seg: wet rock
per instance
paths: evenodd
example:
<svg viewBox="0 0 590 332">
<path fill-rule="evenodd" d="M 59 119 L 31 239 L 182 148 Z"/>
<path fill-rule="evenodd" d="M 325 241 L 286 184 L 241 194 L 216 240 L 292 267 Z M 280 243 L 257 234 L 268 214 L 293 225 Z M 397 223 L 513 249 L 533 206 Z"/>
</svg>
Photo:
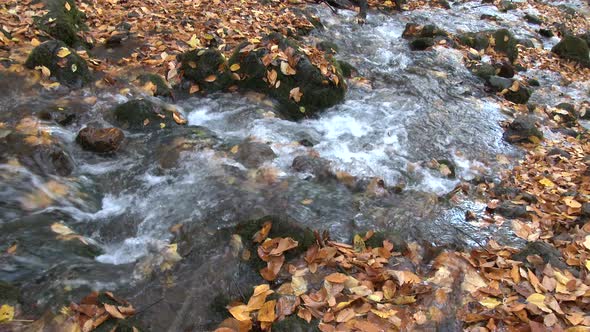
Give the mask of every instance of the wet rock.
<svg viewBox="0 0 590 332">
<path fill-rule="evenodd" d="M 155 74 L 149 73 L 145 73 L 137 77 L 137 79 L 142 86 L 144 86 L 149 83 L 153 84 L 156 88 L 154 92 L 154 96 L 169 97 L 173 94 L 170 86 L 162 76 Z"/>
<path fill-rule="evenodd" d="M 525 206 L 515 204 L 508 202 L 502 202 L 494 211 L 494 212 L 503 216 L 507 218 L 515 219 L 516 218 L 527 218 L 528 214 Z"/>
<path fill-rule="evenodd" d="M 551 115 L 552 118 L 557 121 L 569 126 L 574 125 L 577 121 L 577 115 L 574 105 L 567 103 L 561 103 L 556 105 L 554 110 L 552 110 Z"/>
<path fill-rule="evenodd" d="M 30 69 L 34 69 L 39 66 L 43 66 L 49 69 L 51 76 L 61 83 L 71 88 L 79 88 L 85 85 L 91 81 L 91 74 L 86 63 L 74 50 L 70 49 L 62 41 L 52 40 L 43 43 L 35 48 L 30 54 L 26 61 L 25 66 Z M 59 57 L 58 52 L 66 48 L 70 53 L 64 57 Z"/>
<path fill-rule="evenodd" d="M 414 51 L 421 51 L 433 46 L 434 44 L 434 39 L 429 37 L 420 37 L 411 41 L 409 45 L 410 45 L 410 49 Z"/>
<path fill-rule="evenodd" d="M 100 128 L 84 127 L 78 134 L 76 138 L 76 142 L 81 145 L 84 149 L 96 152 L 104 153 L 117 151 L 125 137 L 123 132 L 117 128 Z"/>
<path fill-rule="evenodd" d="M 402 32 L 402 37 L 407 39 L 416 38 L 427 38 L 444 37 L 448 37 L 448 33 L 442 29 L 441 29 L 435 25 L 421 25 L 414 23 L 408 23 L 405 28 L 403 34 Z"/>
<path fill-rule="evenodd" d="M 543 260 L 545 264 L 551 264 L 553 267 L 564 270 L 566 269 L 570 271 L 575 275 L 579 275 L 579 272 L 566 264 L 563 260 L 561 253 L 554 247 L 547 243 L 540 241 L 533 242 L 528 242 L 526 246 L 519 252 L 513 255 L 512 258 L 514 260 L 520 261 L 524 263 L 526 267 L 534 269 L 535 267 L 527 260 L 527 256 L 536 255 L 540 256 Z"/>
<path fill-rule="evenodd" d="M 301 155 L 303 156 L 298 156 L 294 159 L 291 167 L 298 172 L 309 173 L 318 179 L 323 180 L 321 179 L 335 178 L 335 175 L 332 173 L 329 161 L 323 158 L 314 156 L 306 155 Z"/>
<path fill-rule="evenodd" d="M 558 128 L 551 130 L 555 133 L 559 133 L 565 136 L 568 136 L 576 138 L 577 137 L 580 135 L 580 132 L 572 128 Z"/>
<path fill-rule="evenodd" d="M 540 85 L 540 83 L 537 79 L 533 78 L 532 78 L 527 81 L 527 84 L 532 87 L 539 87 Z"/>
<path fill-rule="evenodd" d="M 337 60 L 337 64 L 339 67 L 343 77 L 348 78 L 350 78 L 356 75 L 357 75 L 358 71 L 353 65 L 348 62 L 341 60 Z"/>
<path fill-rule="evenodd" d="M 27 140 L 27 136 L 16 133 L 10 133 L 0 140 L 4 144 L 0 144 L 0 156 L 6 154 L 16 156 L 20 164 L 30 169 L 35 173 L 45 175 L 54 175 L 67 176 L 71 174 L 74 168 L 74 163 L 72 159 L 61 144 L 56 143 L 42 144 L 30 144 Z"/>
<path fill-rule="evenodd" d="M 489 38 L 490 32 L 479 32 L 475 33 L 471 32 L 461 34 L 456 37 L 461 44 L 468 46 L 475 49 L 479 51 L 487 48 L 489 44 Z"/>
<path fill-rule="evenodd" d="M 115 119 L 119 127 L 134 131 L 151 130 L 177 126 L 172 117 L 172 112 L 167 112 L 161 107 L 152 102 L 145 99 L 136 99 L 117 106 L 113 111 Z"/>
<path fill-rule="evenodd" d="M 224 90 L 228 88 L 232 82 L 231 75 L 224 55 L 218 50 L 210 48 L 208 49 L 202 49 L 192 50 L 182 54 L 178 55 L 178 59 L 181 64 L 180 70 L 183 74 L 183 78 L 199 86 L 200 91 L 207 92 L 212 92 Z"/>
<path fill-rule="evenodd" d="M 40 111 L 37 115 L 40 120 L 48 121 L 52 121 L 62 126 L 67 126 L 73 123 L 77 116 L 75 111 L 68 108 L 57 107 L 53 107 L 48 109 Z"/>
<path fill-rule="evenodd" d="M 542 28 L 538 30 L 539 34 L 544 37 L 549 38 L 553 37 L 554 35 L 553 31 L 549 29 Z"/>
<path fill-rule="evenodd" d="M 504 0 L 500 2 L 499 7 L 498 7 L 501 12 L 506 12 L 508 11 L 517 9 L 517 8 L 516 4 L 509 0 Z"/>
<path fill-rule="evenodd" d="M 157 146 L 157 157 L 160 168 L 169 169 L 177 166 L 182 151 L 195 151 L 213 147 L 219 141 L 217 136 L 211 131 L 204 127 L 196 126 L 189 126 L 187 127 L 179 127 L 172 131 L 168 131 L 164 134 L 153 138 L 149 143 L 150 146 Z"/>
<path fill-rule="evenodd" d="M 497 75 L 501 77 L 508 78 L 510 78 L 514 77 L 515 73 L 514 67 L 510 64 L 506 62 L 503 62 L 499 67 L 498 73 Z"/>
<path fill-rule="evenodd" d="M 272 149 L 268 144 L 257 142 L 248 139 L 238 145 L 238 150 L 235 156 L 237 161 L 238 161 L 248 168 L 256 168 L 262 165 L 264 162 L 272 160 L 277 157 Z"/>
<path fill-rule="evenodd" d="M 559 103 L 561 104 L 557 104 L 555 107 L 569 112 L 574 113 L 575 111 L 575 107 L 573 104 L 567 103 Z"/>
<path fill-rule="evenodd" d="M 526 13 L 524 17 L 527 22 L 534 24 L 541 25 L 543 22 L 543 20 L 539 17 L 533 14 Z"/>
<path fill-rule="evenodd" d="M 125 33 L 118 33 L 111 36 L 105 41 L 106 46 L 109 47 L 114 47 L 121 46 L 125 40 L 126 41 L 129 37 L 129 34 L 124 32 Z"/>
<path fill-rule="evenodd" d="M 513 34 L 507 29 L 500 29 L 495 31 L 492 35 L 495 43 L 494 48 L 496 52 L 500 52 L 505 54 L 512 63 L 517 59 L 518 55 L 517 41 Z"/>
<path fill-rule="evenodd" d="M 485 20 L 496 21 L 498 20 L 498 17 L 494 15 L 486 14 L 482 14 L 480 17 L 481 20 Z"/>
<path fill-rule="evenodd" d="M 560 42 L 553 47 L 551 51 L 557 54 L 562 58 L 571 60 L 576 61 L 581 64 L 585 66 L 590 66 L 590 59 L 589 54 L 590 50 L 586 41 L 580 38 L 571 35 L 567 35 L 562 38 Z"/>
<path fill-rule="evenodd" d="M 496 75 L 496 70 L 494 66 L 489 64 L 483 63 L 473 68 L 473 73 L 477 76 L 487 81 L 488 80 L 493 76 Z"/>
<path fill-rule="evenodd" d="M 243 89 L 252 90 L 266 94 L 279 102 L 280 109 L 287 117 L 295 120 L 310 116 L 323 109 L 336 105 L 343 100 L 347 89 L 344 79 L 336 61 L 328 55 L 327 60 L 334 65 L 336 80 L 328 80 L 317 67 L 313 65 L 308 57 L 300 51 L 300 45 L 295 41 L 277 33 L 273 33 L 264 38 L 261 44 L 257 45 L 257 49 L 248 50 L 255 46 L 245 43 L 238 46 L 229 61 L 230 66 L 238 64 L 240 68 L 234 74 L 239 76 L 241 80 L 236 83 Z M 262 60 L 269 52 L 268 45 L 278 45 L 283 52 L 293 54 L 292 58 L 300 59 L 293 67 L 294 72 L 288 73 L 280 69 L 288 63 L 280 59 L 272 60 L 266 67 Z M 269 84 L 267 72 L 276 71 L 276 80 L 273 76 L 273 85 Z M 297 100 L 293 95 L 298 87 Z"/>
<path fill-rule="evenodd" d="M 337 44 L 333 42 L 327 41 L 321 41 L 323 42 L 319 42 L 316 46 L 318 49 L 330 54 L 334 54 L 339 52 L 339 48 Z"/>
<path fill-rule="evenodd" d="M 48 13 L 41 17 L 35 18 L 35 22 L 39 29 L 45 32 L 54 38 L 63 42 L 69 46 L 74 47 L 80 46 L 85 47 L 89 45 L 78 36 L 78 32 L 86 28 L 84 21 L 86 17 L 84 13 L 78 10 L 74 0 L 45 0 L 46 9 L 49 9 Z M 66 7 L 70 7 L 69 11 Z"/>
<path fill-rule="evenodd" d="M 521 115 L 514 119 L 510 124 L 503 135 L 503 139 L 511 143 L 531 142 L 535 142 L 535 138 L 539 140 L 543 139 L 543 134 L 536 126 L 535 119 L 533 116 L 525 115 Z"/>
<path fill-rule="evenodd" d="M 18 288 L 10 283 L 0 280 L 0 303 L 13 305 L 17 303 L 20 295 L 20 292 Z"/>
<path fill-rule="evenodd" d="M 496 91 L 501 92 L 506 100 L 513 102 L 517 104 L 526 104 L 530 98 L 531 92 L 528 88 L 524 86 L 520 83 L 515 91 L 513 87 L 515 80 L 510 79 L 497 76 L 492 76 L 488 81 L 491 87 Z"/>
</svg>

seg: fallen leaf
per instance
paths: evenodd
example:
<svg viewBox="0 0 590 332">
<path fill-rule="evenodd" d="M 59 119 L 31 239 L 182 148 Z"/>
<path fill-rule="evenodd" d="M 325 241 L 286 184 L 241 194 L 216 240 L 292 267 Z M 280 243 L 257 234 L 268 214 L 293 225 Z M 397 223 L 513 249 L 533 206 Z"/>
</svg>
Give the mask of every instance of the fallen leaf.
<svg viewBox="0 0 590 332">
<path fill-rule="evenodd" d="M 13 307 L 9 305 L 5 304 L 1 306 L 0 307 L 0 323 L 6 323 L 12 321 L 14 318 L 14 307 Z"/>
<path fill-rule="evenodd" d="M 71 54 L 71 53 L 69 49 L 65 47 L 63 47 L 59 49 L 57 53 L 57 56 L 61 58 L 65 58 L 67 56 Z"/>
<path fill-rule="evenodd" d="M 272 301 L 265 302 L 260 309 L 258 313 L 258 321 L 265 322 L 273 322 L 276 318 L 275 310 L 276 300 L 270 300 Z"/>
</svg>

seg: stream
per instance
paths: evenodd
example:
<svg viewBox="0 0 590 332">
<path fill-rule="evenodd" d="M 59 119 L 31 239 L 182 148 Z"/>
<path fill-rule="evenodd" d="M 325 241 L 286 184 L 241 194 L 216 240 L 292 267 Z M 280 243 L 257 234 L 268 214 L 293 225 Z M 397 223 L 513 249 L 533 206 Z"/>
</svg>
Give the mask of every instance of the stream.
<svg viewBox="0 0 590 332">
<path fill-rule="evenodd" d="M 358 26 L 353 12 L 340 11 L 338 16 L 322 5 L 314 8 L 326 28 L 306 37 L 316 41 L 330 40 L 340 48 L 336 58 L 350 62 L 368 82 L 350 82 L 345 102 L 323 112 L 319 117 L 296 122 L 281 119 L 270 100 L 255 94 L 216 94 L 179 100 L 174 105 L 194 127 L 168 129 L 146 133 L 125 132 L 126 142 L 115 154 L 101 155 L 85 151 L 74 141 L 79 130 L 89 124 L 112 127 L 110 111 L 117 105 L 140 96 L 109 88 L 92 87 L 66 94 L 51 92 L 31 92 L 29 84 L 16 74 L 0 72 L 0 121 L 15 124 L 25 117 L 39 118 L 37 125 L 55 137 L 74 164 L 71 174 L 63 176 L 43 172 L 46 161 L 31 152 L 30 163 L 14 163 L 11 154 L 26 154 L 25 149 L 16 152 L 3 148 L 0 169 L 0 242 L 3 250 L 12 244 L 18 244 L 17 254 L 0 256 L 0 279 L 18 286 L 29 311 L 39 313 L 75 300 L 92 290 L 112 290 L 123 295 L 141 311 L 140 319 L 151 331 L 212 330 L 224 316 L 214 309 L 217 300 L 231 298 L 260 278 L 230 255 L 230 234 L 226 230 L 240 222 L 271 216 L 318 230 L 327 230 L 333 239 L 349 242 L 354 234 L 373 230 L 402 239 L 436 247 L 470 248 L 491 240 L 514 245 L 521 244 L 508 226 L 499 227 L 464 220 L 467 210 L 484 215 L 485 203 L 474 195 L 451 201 L 450 194 L 460 183 L 495 177 L 508 166 L 499 159 L 516 162 L 523 151 L 503 141 L 501 122 L 509 118 L 501 109 L 499 98 L 485 91 L 483 82 L 464 67 L 462 52 L 440 46 L 428 51 L 411 52 L 401 35 L 407 22 L 433 23 L 452 33 L 508 27 L 520 38 L 540 38 L 519 10 L 501 14 L 495 6 L 469 3 L 454 3 L 451 10 L 432 9 L 392 14 L 369 13 L 366 25 Z M 187 226 L 191 249 L 167 284 L 158 279 L 146 278 L 142 269 L 156 261 L 157 254 L 175 239 L 170 229 L 179 224 Z M 329 172 L 350 175 L 359 183 L 370 183 L 359 189 L 338 181 L 293 169 L 293 159 L 313 153 L 327 160 Z M 269 144 L 276 156 L 259 167 L 247 167 L 234 158 L 231 148 L 248 139 Z M 564 92 L 580 100 L 586 94 L 559 87 L 537 89 L 531 100 L 558 102 Z M 89 242 L 58 239 L 49 227 L 56 222 L 66 225 Z M 455 177 L 448 177 L 428 164 L 435 159 L 453 165 Z M 71 116 L 60 124 L 40 115 L 62 108 Z M 559 83 L 559 79 L 540 70 L 534 73 L 544 87 Z M 384 186 L 370 191 L 374 179 L 383 179 Z M 481 14 L 497 15 L 498 21 L 480 20 Z M 95 95 L 97 99 L 93 106 L 80 101 Z M 545 40 L 544 48 L 550 48 L 558 39 Z"/>
</svg>

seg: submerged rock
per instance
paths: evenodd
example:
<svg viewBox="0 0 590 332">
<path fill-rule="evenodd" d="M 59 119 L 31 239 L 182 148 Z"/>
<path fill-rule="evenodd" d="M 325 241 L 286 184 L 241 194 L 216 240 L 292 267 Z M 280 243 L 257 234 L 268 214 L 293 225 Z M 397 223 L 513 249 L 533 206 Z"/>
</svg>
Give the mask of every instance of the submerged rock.
<svg viewBox="0 0 590 332">
<path fill-rule="evenodd" d="M 15 156 L 19 163 L 33 171 L 35 173 L 45 175 L 54 175 L 67 176 L 71 174 L 74 168 L 74 162 L 63 146 L 60 144 L 53 142 L 31 144 L 29 141 L 30 136 L 17 133 L 11 133 L 0 140 L 4 144 L 0 144 L 0 158 L 5 154 Z"/>
<path fill-rule="evenodd" d="M 562 58 L 571 60 L 576 61 L 581 64 L 585 66 L 590 66 L 590 59 L 589 54 L 590 50 L 586 41 L 580 38 L 570 35 L 566 35 L 561 41 L 552 48 L 552 52 L 557 54 Z"/>
<path fill-rule="evenodd" d="M 433 46 L 434 46 L 434 40 L 433 38 L 425 37 L 421 37 L 415 39 L 410 42 L 410 49 L 414 51 L 421 51 Z"/>
<path fill-rule="evenodd" d="M 303 155 L 295 157 L 292 163 L 292 167 L 295 171 L 300 172 L 312 174 L 316 178 L 321 180 L 331 178 L 335 178 L 334 174 L 331 170 L 330 163 L 331 162 L 323 158 L 309 155 Z"/>
<path fill-rule="evenodd" d="M 163 110 L 163 108 L 156 104 L 145 99 L 136 99 L 117 106 L 113 111 L 116 122 L 122 128 L 135 131 L 150 130 L 169 127 L 177 125 L 173 118 L 173 113 Z"/>
<path fill-rule="evenodd" d="M 261 166 L 264 162 L 272 160 L 277 157 L 272 148 L 268 144 L 257 142 L 248 139 L 238 145 L 238 150 L 235 156 L 237 161 L 238 161 L 248 168 L 255 168 Z"/>
<path fill-rule="evenodd" d="M 76 138 L 76 142 L 81 145 L 84 149 L 96 152 L 103 153 L 112 152 L 118 150 L 118 149 L 125 137 L 123 132 L 117 128 L 98 128 L 84 127 L 78 134 Z"/>
<path fill-rule="evenodd" d="M 26 61 L 25 66 L 30 69 L 34 69 L 40 66 L 46 67 L 50 71 L 50 75 L 59 82 L 71 88 L 79 88 L 85 85 L 91 81 L 91 74 L 85 61 L 74 50 L 70 49 L 67 45 L 60 41 L 53 40 L 45 42 L 33 49 Z"/>
<path fill-rule="evenodd" d="M 543 134 L 536 126 L 536 122 L 534 117 L 529 115 L 524 115 L 516 118 L 512 121 L 506 130 L 503 136 L 505 140 L 511 143 L 530 142 L 535 142 L 535 140 L 539 140 L 543 139 Z"/>
</svg>

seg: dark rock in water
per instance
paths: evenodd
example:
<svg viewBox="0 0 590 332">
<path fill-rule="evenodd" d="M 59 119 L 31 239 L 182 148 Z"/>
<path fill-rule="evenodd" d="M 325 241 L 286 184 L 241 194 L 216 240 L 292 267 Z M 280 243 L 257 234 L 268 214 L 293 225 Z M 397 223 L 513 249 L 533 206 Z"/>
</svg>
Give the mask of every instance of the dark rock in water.
<svg viewBox="0 0 590 332">
<path fill-rule="evenodd" d="M 127 33 L 118 33 L 111 36 L 106 40 L 105 44 L 109 47 L 113 47 L 120 46 L 123 42 L 129 38 L 129 34 Z"/>
<path fill-rule="evenodd" d="M 277 157 L 272 149 L 268 144 L 257 142 L 252 141 L 248 139 L 238 145 L 238 150 L 236 153 L 236 160 L 243 164 L 245 166 L 249 168 L 256 168 L 262 165 L 264 162 L 272 160 Z"/>
<path fill-rule="evenodd" d="M 204 49 L 192 50 L 182 54 L 178 55 L 178 59 L 181 64 L 180 70 L 183 74 L 183 78 L 199 85 L 200 91 L 207 92 L 212 92 L 224 90 L 228 88 L 232 82 L 232 78 L 225 57 L 219 50 L 210 48 Z"/>
<path fill-rule="evenodd" d="M 43 66 L 49 69 L 51 76 L 61 83 L 71 88 L 79 88 L 85 85 L 91 81 L 91 74 L 85 61 L 74 50 L 70 49 L 63 42 L 55 40 L 51 40 L 40 45 L 33 49 L 26 61 L 25 66 L 30 69 L 34 69 L 39 66 Z M 59 51 L 66 50 L 70 52 L 67 56 L 60 57 Z"/>
<path fill-rule="evenodd" d="M 82 46 L 85 47 L 89 45 L 78 36 L 78 32 L 87 28 L 84 22 L 86 17 L 84 13 L 78 10 L 74 0 L 45 0 L 46 8 L 50 11 L 43 16 L 35 18 L 35 22 L 39 29 L 45 32 L 54 38 L 63 42 L 69 46 L 74 47 Z"/>
<path fill-rule="evenodd" d="M 427 38 L 444 37 L 448 37 L 448 33 L 435 25 L 421 25 L 414 23 L 407 23 L 404 32 L 402 33 L 402 37 L 407 39 L 412 38 Z"/>
<path fill-rule="evenodd" d="M 544 37 L 549 38 L 553 37 L 554 35 L 553 31 L 549 29 L 542 28 L 538 31 L 540 35 Z"/>
<path fill-rule="evenodd" d="M 148 144 L 151 146 L 156 146 L 157 155 L 159 166 L 164 169 L 169 169 L 177 166 L 180 156 L 183 151 L 196 151 L 211 147 L 218 143 L 218 139 L 213 132 L 204 127 L 194 126 L 189 126 L 185 127 L 179 127 L 156 136 Z"/>
<path fill-rule="evenodd" d="M 429 37 L 420 37 L 415 39 L 410 42 L 410 49 L 414 51 L 421 51 L 433 46 L 434 44 L 434 39 Z"/>
<path fill-rule="evenodd" d="M 76 138 L 76 142 L 81 145 L 84 149 L 96 152 L 103 153 L 112 152 L 117 150 L 125 137 L 123 132 L 117 128 L 98 128 L 84 127 L 78 134 Z"/>
<path fill-rule="evenodd" d="M 13 305 L 17 303 L 20 295 L 20 293 L 19 289 L 15 286 L 7 282 L 0 280 L 0 302 L 3 304 L 8 304 Z"/>
<path fill-rule="evenodd" d="M 516 4 L 509 0 L 504 0 L 500 2 L 499 10 L 502 12 L 506 12 L 508 11 L 517 9 L 517 8 Z"/>
<path fill-rule="evenodd" d="M 356 75 L 357 75 L 358 71 L 353 65 L 348 62 L 341 60 L 337 60 L 337 65 L 339 66 L 342 73 L 342 76 L 346 78 L 350 78 Z"/>
<path fill-rule="evenodd" d="M 69 109 L 64 108 L 60 107 L 54 107 L 40 111 L 37 115 L 39 119 L 46 121 L 53 121 L 58 124 L 62 126 L 67 126 L 73 123 L 77 116 L 75 112 Z"/>
<path fill-rule="evenodd" d="M 324 179 L 333 178 L 334 176 L 331 170 L 329 161 L 323 158 L 307 155 L 301 155 L 303 156 L 298 156 L 294 159 L 291 167 L 298 172 L 310 173 L 320 180 Z"/>
<path fill-rule="evenodd" d="M 475 49 L 479 51 L 484 49 L 488 47 L 489 43 L 489 39 L 490 33 L 488 32 L 479 32 L 475 33 L 471 32 L 461 34 L 456 37 L 461 44 L 468 46 Z"/>
<path fill-rule="evenodd" d="M 565 110 L 569 112 L 575 112 L 575 106 L 573 104 L 567 103 L 561 103 L 555 106 L 555 107 L 560 109 Z"/>
<path fill-rule="evenodd" d="M 155 74 L 150 73 L 146 73 L 141 75 L 137 78 L 139 82 L 142 86 L 149 82 L 155 85 L 156 89 L 154 92 L 154 96 L 170 97 L 172 95 L 172 91 L 170 86 L 162 76 Z"/>
<path fill-rule="evenodd" d="M 246 43 L 239 45 L 228 62 L 230 67 L 238 64 L 240 68 L 233 73 L 241 78 L 235 84 L 244 89 L 257 91 L 266 94 L 279 102 L 281 111 L 288 117 L 295 120 L 310 116 L 323 109 L 336 105 L 343 100 L 347 89 L 344 79 L 337 63 L 332 57 L 328 56 L 326 60 L 331 61 L 334 67 L 333 80 L 329 79 L 316 67 L 312 64 L 308 56 L 300 51 L 300 45 L 295 41 L 277 33 L 273 33 L 264 38 L 262 42 L 256 46 Z M 292 53 L 292 57 L 300 59 L 291 69 L 287 62 L 280 59 L 272 60 L 266 67 L 262 61 L 269 52 L 269 45 L 277 45 L 283 52 Z M 273 78 L 266 77 L 272 72 Z"/>
<path fill-rule="evenodd" d="M 527 81 L 528 85 L 534 87 L 538 87 L 540 86 L 540 82 L 536 79 L 534 78 L 532 78 Z"/>
<path fill-rule="evenodd" d="M 557 54 L 562 58 L 576 61 L 581 64 L 585 66 L 590 66 L 590 58 L 589 54 L 590 50 L 586 41 L 580 38 L 569 35 L 566 35 L 561 41 L 552 48 L 552 52 Z"/>
<path fill-rule="evenodd" d="M 515 73 L 514 67 L 509 63 L 505 62 L 504 62 L 499 66 L 498 76 L 506 78 L 510 78 L 514 77 Z"/>
<path fill-rule="evenodd" d="M 579 136 L 580 134 L 581 133 L 572 128 L 557 128 L 552 130 L 553 132 L 562 134 L 563 135 L 573 137 L 575 138 Z"/>
<path fill-rule="evenodd" d="M 482 78 L 487 81 L 487 79 L 488 81 L 491 77 L 496 75 L 496 71 L 495 67 L 489 64 L 483 63 L 478 66 L 472 69 L 474 74 L 479 77 Z"/>
<path fill-rule="evenodd" d="M 534 137 L 539 140 L 543 139 L 543 134 L 536 126 L 536 122 L 534 117 L 529 115 L 522 115 L 514 119 L 510 124 L 503 135 L 503 138 L 507 141 L 511 143 L 530 142 L 535 142 L 535 139 L 531 140 L 531 137 Z"/>
<path fill-rule="evenodd" d="M 513 34 L 507 29 L 498 29 L 493 34 L 494 41 L 495 43 L 494 48 L 496 52 L 500 52 L 505 54 L 512 63 L 517 59 L 518 55 L 517 41 Z"/>
<path fill-rule="evenodd" d="M 117 106 L 113 111 L 115 119 L 119 127 L 134 131 L 151 130 L 176 126 L 177 125 L 173 118 L 173 113 L 164 111 L 161 107 L 145 99 L 136 99 Z"/>
<path fill-rule="evenodd" d="M 507 218 L 525 218 L 528 216 L 527 211 L 525 206 L 519 205 L 514 204 L 509 202 L 502 202 L 494 211 L 494 212 L 503 216 Z"/>
<path fill-rule="evenodd" d="M 74 168 L 74 162 L 63 146 L 57 143 L 41 144 L 31 144 L 26 141 L 29 136 L 16 133 L 10 133 L 0 141 L 0 157 L 5 153 L 10 155 L 14 155 L 22 165 L 30 169 L 35 173 L 43 175 L 54 175 L 67 176 L 71 174 Z M 1 141 L 6 139 L 5 143 Z"/>
<path fill-rule="evenodd" d="M 497 76 L 492 76 L 488 81 L 491 86 L 497 91 L 501 91 L 507 89 L 508 89 L 512 86 L 513 82 L 514 81 L 510 79 Z"/>
<path fill-rule="evenodd" d="M 534 24 L 541 25 L 543 22 L 543 20 L 539 17 L 535 15 L 527 13 L 524 17 L 527 22 Z"/>
<path fill-rule="evenodd" d="M 541 241 L 537 241 L 533 242 L 528 242 L 526 246 L 519 252 L 513 255 L 511 259 L 523 262 L 527 268 L 536 269 L 527 259 L 528 256 L 535 255 L 540 256 L 545 264 L 550 264 L 552 266 L 562 270 L 568 270 L 577 277 L 580 273 L 575 269 L 567 265 L 564 261 L 561 252 L 551 245 Z"/>
<path fill-rule="evenodd" d="M 481 20 L 485 20 L 496 21 L 498 20 L 498 17 L 494 15 L 484 14 L 483 13 L 480 17 Z"/>
<path fill-rule="evenodd" d="M 555 120 L 557 120 L 567 125 L 574 125 L 577 120 L 577 115 L 574 105 L 567 103 L 561 103 L 555 106 L 556 109 L 551 112 L 551 117 Z"/>
<path fill-rule="evenodd" d="M 526 48 L 535 48 L 535 45 L 531 39 L 527 38 L 520 38 L 516 40 L 516 43 L 525 47 Z"/>
<path fill-rule="evenodd" d="M 334 54 L 339 52 L 339 48 L 337 44 L 333 42 L 327 41 L 321 41 L 323 42 L 319 42 L 316 46 L 318 49 L 323 51 L 329 54 Z"/>
<path fill-rule="evenodd" d="M 517 104 L 526 104 L 531 96 L 531 91 L 520 83 L 515 91 L 513 91 L 513 87 L 515 80 L 510 79 L 497 76 L 492 76 L 487 82 L 497 91 L 503 93 L 505 99 L 509 101 L 513 102 Z"/>
</svg>

